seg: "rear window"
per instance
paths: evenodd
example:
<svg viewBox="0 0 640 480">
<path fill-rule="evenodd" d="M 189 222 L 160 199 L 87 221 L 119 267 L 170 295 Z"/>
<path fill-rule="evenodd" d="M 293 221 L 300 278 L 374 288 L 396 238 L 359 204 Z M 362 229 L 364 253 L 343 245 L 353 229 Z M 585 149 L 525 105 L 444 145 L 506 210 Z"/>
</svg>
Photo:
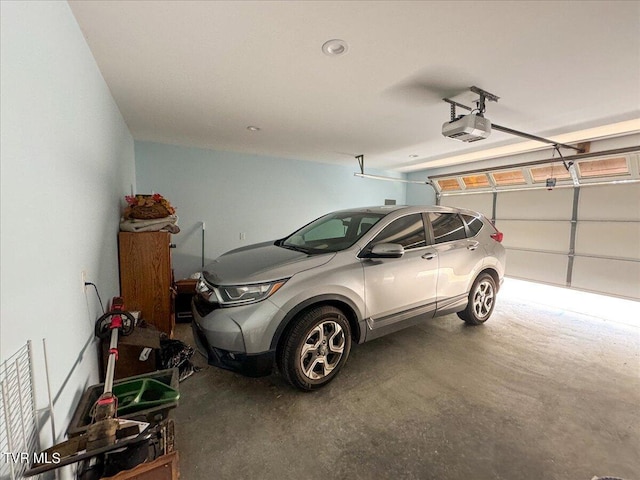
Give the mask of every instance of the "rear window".
<svg viewBox="0 0 640 480">
<path fill-rule="evenodd" d="M 458 214 L 450 213 L 441 213 L 431 212 L 428 214 L 432 225 L 434 236 L 434 240 L 436 244 L 463 239 L 467 238 L 464 224 L 461 218 Z"/>
<path fill-rule="evenodd" d="M 469 237 L 473 237 L 477 235 L 483 226 L 483 222 L 481 218 L 463 214 L 462 216 L 467 225 L 469 232 Z"/>
</svg>

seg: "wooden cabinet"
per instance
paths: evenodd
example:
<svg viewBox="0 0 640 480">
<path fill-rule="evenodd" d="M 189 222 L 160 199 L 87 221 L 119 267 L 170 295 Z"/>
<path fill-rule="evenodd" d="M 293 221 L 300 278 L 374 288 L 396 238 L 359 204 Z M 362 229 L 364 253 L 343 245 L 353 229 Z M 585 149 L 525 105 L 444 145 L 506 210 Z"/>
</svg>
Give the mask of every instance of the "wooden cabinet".
<svg viewBox="0 0 640 480">
<path fill-rule="evenodd" d="M 143 319 L 171 337 L 173 333 L 174 324 L 173 303 L 173 284 L 170 247 L 170 232 L 119 232 L 119 241 L 120 290 L 127 310 L 134 311 L 139 310 Z"/>
</svg>

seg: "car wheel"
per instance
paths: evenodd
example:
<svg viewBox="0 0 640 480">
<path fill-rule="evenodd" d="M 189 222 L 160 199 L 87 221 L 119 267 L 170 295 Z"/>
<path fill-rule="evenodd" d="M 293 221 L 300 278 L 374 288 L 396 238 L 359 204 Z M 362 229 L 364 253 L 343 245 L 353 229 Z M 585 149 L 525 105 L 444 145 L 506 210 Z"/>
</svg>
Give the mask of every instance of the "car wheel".
<svg viewBox="0 0 640 480">
<path fill-rule="evenodd" d="M 483 273 L 475 281 L 470 292 L 467 306 L 465 310 L 458 312 L 458 316 L 468 324 L 477 325 L 484 323 L 489 318 L 493 311 L 495 305 L 496 291 L 496 285 L 494 280 L 489 274 Z"/>
<path fill-rule="evenodd" d="M 349 322 L 340 310 L 331 306 L 320 306 L 312 309 L 302 314 L 295 322 L 292 329 L 288 333 L 281 347 L 279 363 L 281 372 L 287 381 L 295 387 L 305 391 L 317 389 L 329 383 L 337 374 L 347 360 L 351 346 L 351 335 Z"/>
</svg>

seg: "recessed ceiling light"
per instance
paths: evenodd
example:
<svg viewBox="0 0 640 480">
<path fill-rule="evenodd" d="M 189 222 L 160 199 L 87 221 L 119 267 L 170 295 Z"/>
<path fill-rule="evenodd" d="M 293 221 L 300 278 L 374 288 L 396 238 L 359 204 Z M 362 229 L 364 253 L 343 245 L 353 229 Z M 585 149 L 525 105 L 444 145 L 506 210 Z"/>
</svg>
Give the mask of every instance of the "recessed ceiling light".
<svg viewBox="0 0 640 480">
<path fill-rule="evenodd" d="M 323 53 L 329 56 L 337 56 L 345 54 L 348 50 L 348 44 L 343 40 L 337 39 L 333 39 L 328 41 L 323 44 L 322 49 Z"/>
<path fill-rule="evenodd" d="M 248 125 L 247 130 L 254 132 L 262 130 L 259 128 L 261 127 L 253 126 L 249 126 Z"/>
</svg>

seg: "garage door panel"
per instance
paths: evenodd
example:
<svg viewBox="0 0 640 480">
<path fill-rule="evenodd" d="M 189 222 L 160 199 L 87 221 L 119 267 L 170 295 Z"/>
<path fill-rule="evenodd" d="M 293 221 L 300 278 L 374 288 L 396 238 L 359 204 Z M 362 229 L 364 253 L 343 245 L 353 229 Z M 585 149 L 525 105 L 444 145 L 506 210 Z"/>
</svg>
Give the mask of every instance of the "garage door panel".
<svg viewBox="0 0 640 480">
<path fill-rule="evenodd" d="M 577 226 L 575 250 L 576 254 L 595 255 L 611 257 L 630 258 L 640 260 L 640 224 L 633 222 L 579 222 Z"/>
<path fill-rule="evenodd" d="M 640 184 L 635 184 L 585 187 L 581 189 L 579 201 L 578 216 L 578 220 L 629 220 L 640 221 Z"/>
<path fill-rule="evenodd" d="M 627 297 L 640 300 L 640 262 L 621 261 L 615 260 L 584 257 L 576 257 L 574 260 L 572 286 L 577 288 Z"/>
<path fill-rule="evenodd" d="M 442 196 L 441 205 L 468 209 L 480 212 L 488 218 L 492 218 L 493 204 L 493 196 L 490 192 L 486 194 L 460 195 L 448 196 Z"/>
<path fill-rule="evenodd" d="M 552 220 L 571 220 L 572 216 L 573 189 L 557 189 L 552 191 L 542 190 L 503 192 L 498 193 L 496 213 L 496 219 L 529 219 Z"/>
<path fill-rule="evenodd" d="M 631 298 L 640 298 L 640 183 L 618 183 L 602 185 L 583 185 L 578 188 L 530 189 L 499 190 L 489 193 L 443 197 L 443 204 L 481 211 L 490 217 L 495 195 L 495 225 L 504 235 L 503 244 L 507 250 L 506 275 L 519 278 Z M 602 182 L 608 179 L 595 179 Z"/>
<path fill-rule="evenodd" d="M 569 221 L 504 221 L 496 221 L 497 228 L 504 233 L 503 243 L 506 247 L 531 249 L 556 252 L 567 254 L 569 250 L 569 244 L 571 225 Z"/>
<path fill-rule="evenodd" d="M 537 281 L 559 285 L 566 286 L 566 277 L 568 257 L 565 255 L 546 253 L 522 251 L 507 249 L 506 275 L 513 277 Z"/>
</svg>

